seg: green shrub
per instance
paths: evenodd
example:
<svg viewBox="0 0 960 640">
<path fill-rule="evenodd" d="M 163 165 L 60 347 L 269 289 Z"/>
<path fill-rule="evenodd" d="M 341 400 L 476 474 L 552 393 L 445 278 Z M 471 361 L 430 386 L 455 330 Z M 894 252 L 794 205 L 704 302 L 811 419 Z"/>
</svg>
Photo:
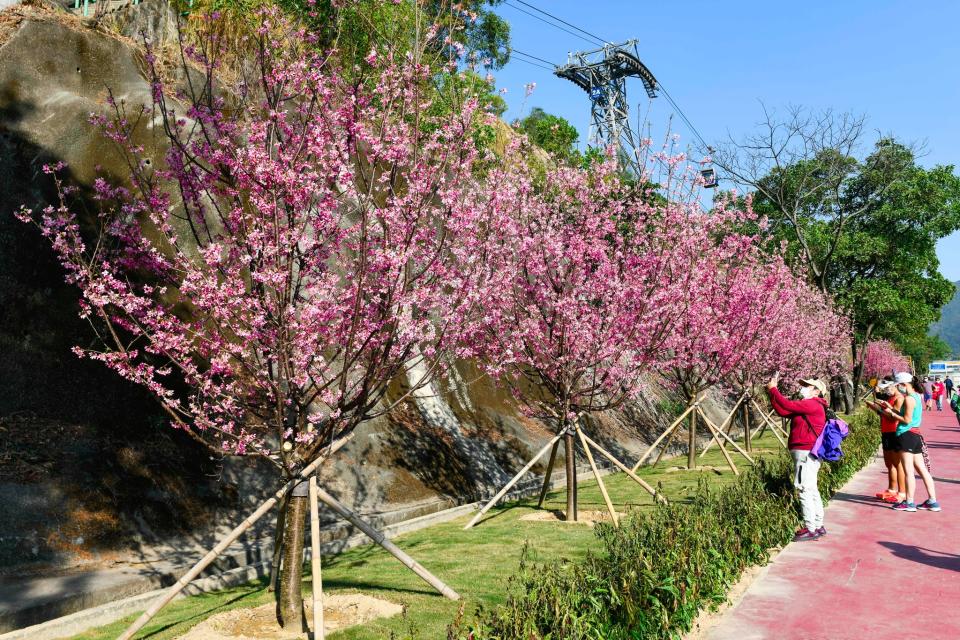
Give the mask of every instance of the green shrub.
<svg viewBox="0 0 960 640">
<path fill-rule="evenodd" d="M 506 602 L 494 610 L 479 610 L 468 630 L 462 621 L 451 626 L 449 637 L 476 640 L 586 640 L 655 639 L 676 637 L 689 630 L 700 609 L 722 604 L 729 589 L 747 567 L 768 562 L 770 549 L 788 543 L 798 522 L 798 508 L 791 482 L 792 463 L 787 453 L 760 460 L 732 485 L 717 491 L 702 481 L 691 503 L 662 505 L 647 513 L 630 515 L 618 528 L 597 524 L 598 551 L 579 562 L 562 560 L 539 564 L 528 563 L 526 548 L 519 571 L 510 578 Z M 879 444 L 879 430 L 865 411 L 850 417 L 851 435 L 844 443 L 844 459 L 822 466 L 819 486 L 825 499 L 836 491 L 873 457 Z"/>
</svg>

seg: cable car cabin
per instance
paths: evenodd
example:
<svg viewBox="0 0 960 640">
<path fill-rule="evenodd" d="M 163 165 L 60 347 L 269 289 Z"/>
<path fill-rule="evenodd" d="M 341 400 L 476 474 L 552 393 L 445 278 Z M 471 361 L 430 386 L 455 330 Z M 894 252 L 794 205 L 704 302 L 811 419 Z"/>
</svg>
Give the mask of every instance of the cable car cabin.
<svg viewBox="0 0 960 640">
<path fill-rule="evenodd" d="M 718 178 L 714 169 L 711 168 L 701 169 L 700 174 L 704 181 L 703 188 L 716 188 L 718 185 Z"/>
</svg>

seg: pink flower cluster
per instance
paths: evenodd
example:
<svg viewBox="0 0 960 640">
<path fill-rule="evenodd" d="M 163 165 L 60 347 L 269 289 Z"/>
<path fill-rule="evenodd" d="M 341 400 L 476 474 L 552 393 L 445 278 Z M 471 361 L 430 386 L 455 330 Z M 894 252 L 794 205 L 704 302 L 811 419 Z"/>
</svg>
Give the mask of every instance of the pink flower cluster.
<svg viewBox="0 0 960 640">
<path fill-rule="evenodd" d="M 864 379 L 879 378 L 891 375 L 896 372 L 903 372 L 911 369 L 909 360 L 899 350 L 893 343 L 887 340 L 874 340 L 867 343 L 864 353 L 863 369 Z"/>
</svg>

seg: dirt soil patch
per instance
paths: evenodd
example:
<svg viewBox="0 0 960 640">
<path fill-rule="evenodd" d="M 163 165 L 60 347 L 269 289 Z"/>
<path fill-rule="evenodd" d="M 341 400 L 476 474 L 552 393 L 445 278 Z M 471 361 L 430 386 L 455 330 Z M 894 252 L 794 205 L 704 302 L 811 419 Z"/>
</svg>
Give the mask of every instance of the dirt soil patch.
<svg viewBox="0 0 960 640">
<path fill-rule="evenodd" d="M 270 603 L 254 608 L 242 608 L 216 614 L 194 627 L 180 638 L 184 640 L 301 640 L 308 637 L 306 633 L 297 633 L 280 629 L 276 621 L 276 604 Z M 324 597 L 324 632 L 328 633 L 354 625 L 366 623 L 377 618 L 390 617 L 402 613 L 402 606 L 388 601 L 361 594 L 338 594 Z M 312 632 L 312 602 L 307 599 L 305 603 L 306 615 Z"/>
<path fill-rule="evenodd" d="M 592 526 L 599 522 L 611 522 L 609 511 L 594 510 L 588 511 L 578 511 L 578 517 L 576 521 L 570 522 L 566 520 L 565 512 L 557 510 L 538 510 L 520 517 L 519 520 L 524 521 L 547 522 L 558 522 L 562 524 L 579 525 L 587 525 Z M 623 518 L 626 514 L 617 511 L 618 518 Z"/>
</svg>

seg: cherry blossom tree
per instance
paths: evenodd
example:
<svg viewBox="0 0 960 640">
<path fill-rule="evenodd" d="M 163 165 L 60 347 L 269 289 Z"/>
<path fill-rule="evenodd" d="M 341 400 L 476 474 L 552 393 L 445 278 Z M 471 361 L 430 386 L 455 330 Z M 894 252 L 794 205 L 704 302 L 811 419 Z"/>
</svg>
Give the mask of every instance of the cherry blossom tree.
<svg viewBox="0 0 960 640">
<path fill-rule="evenodd" d="M 908 371 L 910 367 L 909 361 L 892 342 L 885 340 L 873 340 L 867 344 L 864 356 L 864 371 L 866 379 L 875 378 L 880 378 L 896 372 Z"/>
<path fill-rule="evenodd" d="M 82 219 L 71 202 L 71 186 L 60 183 L 61 205 L 20 215 L 39 224 L 80 295 L 81 315 L 90 320 L 103 340 L 99 348 L 75 347 L 76 355 L 101 361 L 122 376 L 153 391 L 173 424 L 216 454 L 258 456 L 289 481 L 362 422 L 389 411 L 404 395 L 387 395 L 390 382 L 421 371 L 409 394 L 456 357 L 469 357 L 485 287 L 477 241 L 497 229 L 484 219 L 483 188 L 472 176 L 478 154 L 472 137 L 476 100 L 467 95 L 454 110 L 430 110 L 431 71 L 414 53 L 395 59 L 390 52 L 371 52 L 364 67 L 345 79 L 312 44 L 311 34 L 285 26 L 277 13 L 269 11 L 251 46 L 256 53 L 256 73 L 231 91 L 219 86 L 214 41 L 201 51 L 188 48 L 187 89 L 166 85 L 152 52 L 146 56 L 155 104 L 134 113 L 111 99 L 112 115 L 94 117 L 127 161 L 130 173 L 122 181 L 96 180 L 97 217 Z M 279 617 L 285 627 L 301 625 L 301 569 L 306 497 L 292 497 L 286 509 Z M 169 149 L 163 162 L 152 162 L 137 139 L 147 122 L 164 132 Z"/>
<path fill-rule="evenodd" d="M 645 180 L 642 187 L 629 186 L 619 176 L 612 158 L 589 169 L 558 167 L 539 177 L 525 167 L 522 146 L 517 145 L 489 179 L 498 186 L 489 203 L 503 218 L 504 233 L 495 240 L 503 245 L 489 252 L 491 276 L 490 310 L 485 314 L 485 370 L 509 386 L 531 415 L 556 425 L 558 439 L 562 435 L 567 463 L 567 520 L 576 519 L 575 436 L 579 436 L 582 417 L 621 406 L 644 391 L 644 374 L 659 362 L 677 313 L 681 313 L 673 270 L 678 226 L 683 223 L 683 210 L 666 205 Z M 592 448 L 608 453 L 584 436 L 581 443 L 592 466 Z M 548 478 L 559 442 L 555 440 L 547 470 Z M 536 461 L 535 457 L 520 475 Z"/>
</svg>

